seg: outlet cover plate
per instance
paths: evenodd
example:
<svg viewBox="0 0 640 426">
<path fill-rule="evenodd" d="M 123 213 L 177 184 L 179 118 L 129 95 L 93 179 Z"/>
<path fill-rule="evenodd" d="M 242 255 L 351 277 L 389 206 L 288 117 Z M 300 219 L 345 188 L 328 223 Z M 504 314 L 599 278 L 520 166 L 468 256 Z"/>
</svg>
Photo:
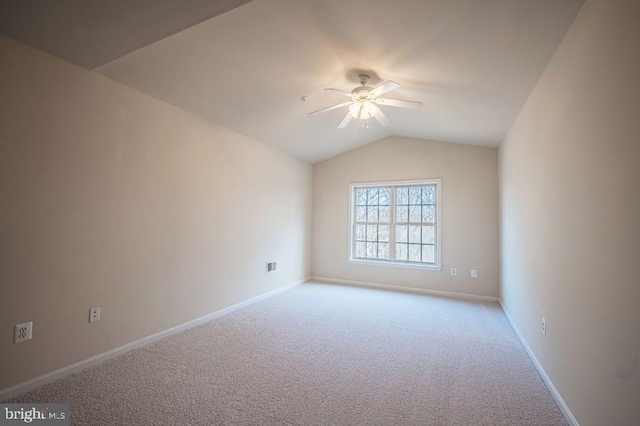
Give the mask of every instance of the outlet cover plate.
<svg viewBox="0 0 640 426">
<path fill-rule="evenodd" d="M 14 330 L 14 343 L 18 343 L 33 339 L 32 338 L 32 330 L 33 322 L 24 323 L 15 325 Z"/>
<path fill-rule="evenodd" d="M 100 320 L 100 307 L 90 308 L 89 323 L 91 323 L 96 322 Z"/>
</svg>

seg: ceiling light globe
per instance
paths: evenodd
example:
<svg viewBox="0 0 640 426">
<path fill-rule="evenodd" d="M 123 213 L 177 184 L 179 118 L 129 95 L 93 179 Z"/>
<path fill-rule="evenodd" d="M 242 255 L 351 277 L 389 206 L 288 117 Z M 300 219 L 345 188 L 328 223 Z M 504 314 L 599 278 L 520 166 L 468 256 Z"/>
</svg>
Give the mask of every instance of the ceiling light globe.
<svg viewBox="0 0 640 426">
<path fill-rule="evenodd" d="M 353 118 L 358 118 L 359 112 L 360 112 L 361 104 L 358 102 L 354 102 L 353 104 L 349 106 L 349 112 Z"/>
</svg>

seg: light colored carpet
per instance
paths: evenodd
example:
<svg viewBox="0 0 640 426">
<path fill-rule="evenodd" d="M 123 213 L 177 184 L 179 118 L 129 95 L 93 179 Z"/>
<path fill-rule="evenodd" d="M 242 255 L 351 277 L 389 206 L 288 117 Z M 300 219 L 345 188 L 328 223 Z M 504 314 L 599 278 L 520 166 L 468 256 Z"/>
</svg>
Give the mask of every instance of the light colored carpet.
<svg viewBox="0 0 640 426">
<path fill-rule="evenodd" d="M 565 425 L 563 417 L 497 304 L 340 286 L 307 283 L 202 325 L 180 333 L 15 398 L 12 402 L 70 402 L 72 409 L 72 425 L 213 425 L 217 424 L 376 425 Z"/>
</svg>

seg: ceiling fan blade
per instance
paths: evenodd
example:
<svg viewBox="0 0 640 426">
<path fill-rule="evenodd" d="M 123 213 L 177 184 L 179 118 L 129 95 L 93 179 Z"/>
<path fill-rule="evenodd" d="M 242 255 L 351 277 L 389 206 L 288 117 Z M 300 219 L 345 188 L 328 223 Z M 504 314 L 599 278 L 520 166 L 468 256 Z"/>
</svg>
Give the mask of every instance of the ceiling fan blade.
<svg viewBox="0 0 640 426">
<path fill-rule="evenodd" d="M 342 129 L 346 127 L 353 117 L 350 113 L 347 113 L 346 115 L 337 128 L 340 129 Z"/>
<path fill-rule="evenodd" d="M 423 106 L 422 102 L 403 100 L 384 98 L 378 98 L 373 101 L 377 104 L 380 105 L 405 108 L 414 109 L 419 109 Z"/>
<path fill-rule="evenodd" d="M 320 112 L 324 112 L 339 108 L 346 106 L 347 106 L 353 103 L 352 101 L 348 101 L 343 103 L 329 107 L 314 111 L 309 113 L 309 115 L 315 114 Z"/>
<path fill-rule="evenodd" d="M 374 116 L 375 119 L 384 127 L 388 127 L 391 123 L 389 119 L 379 110 Z"/>
<path fill-rule="evenodd" d="M 339 89 L 331 88 L 325 88 L 324 90 L 336 91 L 337 92 L 341 94 L 350 98 L 354 95 L 351 92 L 347 92 Z"/>
<path fill-rule="evenodd" d="M 392 90 L 396 89 L 401 86 L 400 85 L 399 83 L 389 80 L 373 89 L 370 93 L 374 95 L 373 96 L 377 97 Z"/>
</svg>

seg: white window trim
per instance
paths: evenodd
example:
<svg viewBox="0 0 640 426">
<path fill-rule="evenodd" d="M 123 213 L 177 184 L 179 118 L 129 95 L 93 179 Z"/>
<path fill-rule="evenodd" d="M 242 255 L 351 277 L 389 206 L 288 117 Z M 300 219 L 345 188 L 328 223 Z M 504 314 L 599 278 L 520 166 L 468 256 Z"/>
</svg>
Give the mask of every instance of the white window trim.
<svg viewBox="0 0 640 426">
<path fill-rule="evenodd" d="M 348 263 L 367 265 L 393 267 L 409 269 L 436 270 L 442 270 L 442 261 L 441 257 L 442 245 L 442 226 L 441 203 L 442 181 L 439 177 L 434 179 L 395 181 L 352 183 L 349 186 L 349 198 L 350 214 L 349 216 Z M 400 262 L 391 260 L 365 259 L 358 259 L 354 257 L 354 235 L 355 199 L 355 188 L 393 186 L 411 186 L 414 185 L 436 185 L 436 237 L 435 264 L 425 264 L 406 262 Z M 395 218 L 395 202 L 392 201 L 391 224 L 393 225 Z M 395 242 L 395 229 L 392 225 L 393 232 L 390 232 L 390 245 Z M 392 200 L 396 200 L 393 195 Z"/>
</svg>

